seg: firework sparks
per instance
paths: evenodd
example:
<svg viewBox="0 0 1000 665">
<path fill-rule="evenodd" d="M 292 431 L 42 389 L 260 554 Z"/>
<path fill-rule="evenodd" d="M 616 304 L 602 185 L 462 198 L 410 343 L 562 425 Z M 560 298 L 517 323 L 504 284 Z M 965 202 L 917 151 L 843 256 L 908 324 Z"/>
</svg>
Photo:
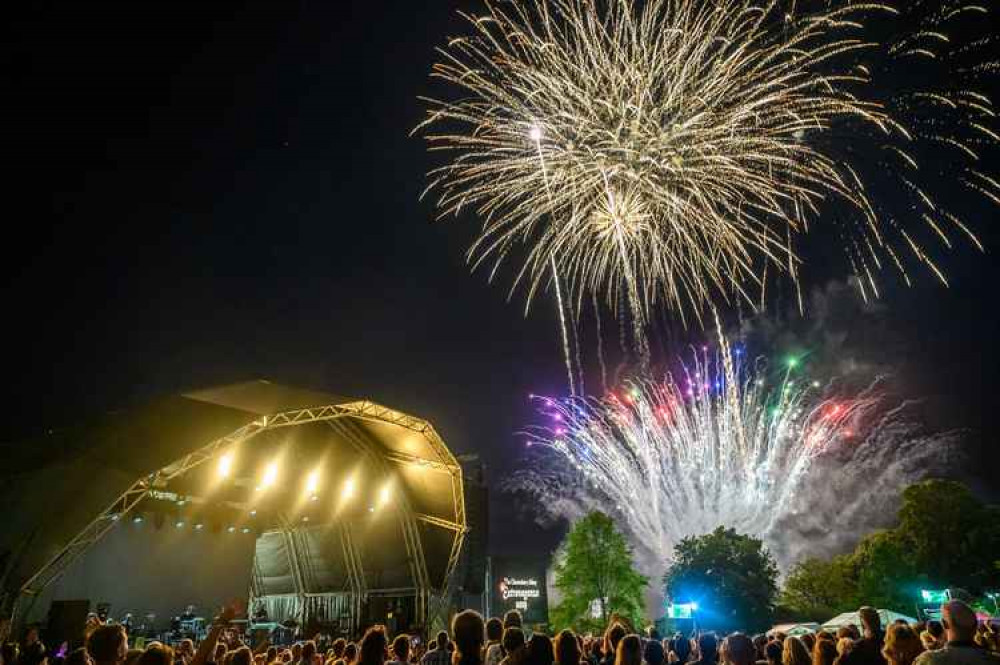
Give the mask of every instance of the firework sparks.
<svg viewBox="0 0 1000 665">
<path fill-rule="evenodd" d="M 640 330 L 657 302 L 700 317 L 706 305 L 735 297 L 754 305 L 762 300 L 769 274 L 784 274 L 797 284 L 802 263 L 795 243 L 813 219 L 834 227 L 865 293 L 877 294 L 877 273 L 891 266 L 909 283 L 907 254 L 945 280 L 933 257 L 935 244 L 950 247 L 956 231 L 978 241 L 961 218 L 934 197 L 935 185 L 954 181 L 979 198 L 1000 202 L 1000 184 L 978 166 L 982 150 L 997 143 L 993 104 L 974 87 L 997 70 L 996 62 L 980 60 L 990 39 L 958 45 L 947 34 L 958 21 L 980 18 L 986 8 L 964 0 L 935 3 L 898 0 L 869 3 L 841 0 L 810 4 L 787 0 L 646 0 L 511 0 L 489 3 L 483 16 L 468 16 L 472 34 L 449 41 L 433 71 L 452 93 L 428 100 L 428 117 L 418 127 L 433 151 L 444 151 L 451 160 L 430 174 L 442 217 L 472 207 L 485 222 L 469 253 L 472 265 L 491 264 L 491 280 L 502 263 L 515 262 L 514 290 L 523 285 L 528 302 L 552 280 L 564 280 L 566 305 L 578 309 L 596 293 L 616 312 L 629 314 Z M 921 28 L 886 38 L 894 23 Z M 923 89 L 944 80 L 946 88 Z"/>
<path fill-rule="evenodd" d="M 674 546 L 684 537 L 702 534 L 722 525 L 763 538 L 784 565 L 809 552 L 827 556 L 845 543 L 835 541 L 894 514 L 890 507 L 902 485 L 937 467 L 927 461 L 941 454 L 940 444 L 954 435 L 926 435 L 906 416 L 907 406 L 888 408 L 877 383 L 858 393 L 846 394 L 799 376 L 798 358 L 787 358 L 780 369 L 767 369 L 760 360 L 749 363 L 723 339 L 719 352 L 701 351 L 678 373 L 658 382 L 638 382 L 602 399 L 538 399 L 549 424 L 529 430 L 527 443 L 533 447 L 531 469 L 513 481 L 513 488 L 533 493 L 551 515 L 573 519 L 594 508 L 612 515 L 634 545 L 644 572 L 656 580 L 671 559 Z M 823 531 L 796 539 L 795 526 L 805 526 L 801 514 L 822 514 Z"/>
</svg>

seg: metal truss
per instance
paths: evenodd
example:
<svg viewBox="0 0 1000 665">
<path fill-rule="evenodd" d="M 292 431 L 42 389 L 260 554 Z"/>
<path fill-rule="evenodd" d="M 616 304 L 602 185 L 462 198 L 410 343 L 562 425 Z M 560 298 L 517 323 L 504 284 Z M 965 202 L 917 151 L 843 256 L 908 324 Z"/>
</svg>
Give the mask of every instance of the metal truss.
<svg viewBox="0 0 1000 665">
<path fill-rule="evenodd" d="M 351 589 L 350 633 L 355 634 L 359 627 L 358 622 L 361 613 L 362 603 L 367 599 L 367 589 L 363 565 L 355 544 L 352 531 L 349 524 L 341 521 L 339 528 L 341 535 L 340 540 L 344 559 L 348 574 L 349 585 Z"/>
<path fill-rule="evenodd" d="M 359 450 L 371 458 L 384 472 L 388 472 L 388 462 L 413 464 L 450 474 L 455 521 L 415 513 L 404 494 L 396 497 L 418 603 L 418 614 L 428 621 L 434 617 L 427 613 L 432 592 L 417 524 L 417 520 L 455 532 L 455 536 L 445 571 L 445 587 L 435 599 L 440 601 L 432 614 L 439 614 L 447 600 L 467 529 L 461 467 L 435 430 L 427 421 L 369 401 L 358 402 L 298 409 L 260 417 L 190 453 L 159 470 L 138 479 L 21 586 L 20 594 L 32 596 L 38 594 L 54 581 L 81 555 L 100 540 L 113 526 L 151 492 L 167 486 L 168 482 L 214 459 L 224 450 L 253 438 L 265 430 L 323 422 L 344 435 Z M 435 453 L 437 460 L 428 460 L 393 451 L 378 450 L 370 436 L 349 419 L 355 419 L 394 425 L 422 435 Z M 348 525 L 343 524 L 341 541 L 355 599 L 355 618 L 367 593 L 362 563 Z M 305 593 L 299 571 L 296 592 Z"/>
<path fill-rule="evenodd" d="M 92 521 L 40 569 L 22 585 L 20 592 L 25 595 L 37 595 L 62 574 L 68 566 L 105 535 L 122 516 L 126 514 L 147 495 L 157 479 L 157 473 L 138 480 L 112 503 L 97 517 Z"/>
<path fill-rule="evenodd" d="M 458 532 L 463 532 L 467 530 L 467 527 L 458 523 L 422 513 L 417 513 L 413 516 L 418 520 L 445 529 Z"/>
<path fill-rule="evenodd" d="M 299 601 L 300 613 L 305 611 L 305 600 L 306 586 L 302 570 L 298 534 L 295 528 L 291 526 L 283 515 L 281 519 L 281 533 L 285 544 L 287 561 L 288 561 L 293 583 L 294 592 Z M 305 616 L 298 616 L 298 620 L 304 624 Z"/>
<path fill-rule="evenodd" d="M 218 439 L 201 448 L 186 455 L 158 472 L 158 486 L 165 486 L 167 482 L 187 473 L 200 465 L 217 457 L 220 450 L 245 441 L 268 429 L 268 417 L 261 417 Z"/>
<path fill-rule="evenodd" d="M 394 513 L 398 516 L 406 550 L 411 579 L 416 589 L 416 622 L 422 625 L 426 619 L 426 599 L 431 587 L 426 561 L 414 511 L 405 493 L 395 493 L 392 499 L 398 508 Z M 328 425 L 349 443 L 383 474 L 388 474 L 390 469 L 383 455 L 379 454 L 376 443 L 368 433 L 349 420 L 330 421 Z"/>
</svg>

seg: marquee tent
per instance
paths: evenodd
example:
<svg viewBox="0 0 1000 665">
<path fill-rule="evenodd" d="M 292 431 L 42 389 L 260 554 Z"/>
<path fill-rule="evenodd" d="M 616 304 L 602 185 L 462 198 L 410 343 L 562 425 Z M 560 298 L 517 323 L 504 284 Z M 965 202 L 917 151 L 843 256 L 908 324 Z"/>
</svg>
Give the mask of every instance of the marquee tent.
<svg viewBox="0 0 1000 665">
<path fill-rule="evenodd" d="M 852 624 L 859 627 L 862 626 L 858 612 L 854 611 L 840 614 L 823 624 L 822 628 L 828 630 L 835 630 L 840 627 Z M 878 614 L 880 618 L 882 627 L 884 627 L 900 619 L 912 624 L 917 623 L 917 620 L 911 617 L 891 610 L 883 609 L 878 609 Z"/>
</svg>

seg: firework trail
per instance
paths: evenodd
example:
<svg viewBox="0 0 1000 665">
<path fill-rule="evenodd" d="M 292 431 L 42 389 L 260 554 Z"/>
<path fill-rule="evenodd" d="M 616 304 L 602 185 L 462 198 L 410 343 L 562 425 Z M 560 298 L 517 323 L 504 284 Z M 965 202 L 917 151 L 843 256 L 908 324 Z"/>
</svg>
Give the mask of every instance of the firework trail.
<svg viewBox="0 0 1000 665">
<path fill-rule="evenodd" d="M 952 38 L 989 24 L 986 7 L 967 0 L 884 0 L 880 2 L 767 0 L 500 0 L 486 4 L 483 15 L 468 15 L 470 34 L 449 40 L 431 74 L 446 88 L 438 98 L 425 98 L 428 116 L 415 130 L 448 160 L 429 175 L 442 217 L 472 208 L 484 223 L 468 254 L 473 266 L 489 265 L 492 280 L 503 263 L 514 264 L 513 292 L 523 287 L 528 307 L 538 291 L 561 283 L 560 306 L 580 310 L 596 293 L 613 312 L 629 319 L 639 356 L 647 354 L 642 332 L 655 305 L 667 306 L 683 319 L 702 316 L 708 305 L 741 300 L 757 307 L 772 276 L 783 275 L 797 285 L 803 264 L 796 244 L 812 222 L 843 248 L 866 298 L 878 294 L 878 273 L 895 270 L 909 283 L 908 266 L 915 261 L 946 280 L 932 257 L 960 236 L 980 244 L 960 215 L 935 195 L 942 187 L 961 188 L 970 195 L 950 198 L 1000 203 L 1000 183 L 981 167 L 983 152 L 998 144 L 994 106 L 980 90 L 999 66 L 987 58 L 994 37 L 956 43 Z"/>
<path fill-rule="evenodd" d="M 955 440 L 955 434 L 925 435 L 905 404 L 890 406 L 877 381 L 859 392 L 802 379 L 797 357 L 788 358 L 777 370 L 760 361 L 744 361 L 742 348 L 732 349 L 723 338 L 718 352 L 696 351 L 691 361 L 662 381 L 640 381 L 602 399 L 538 399 L 548 423 L 527 432 L 533 459 L 528 471 L 513 481 L 512 488 L 532 493 L 550 516 L 575 519 L 596 508 L 610 514 L 634 545 L 640 567 L 652 580 L 659 580 L 672 556 L 674 546 L 685 536 L 700 535 L 722 525 L 763 538 L 783 567 L 806 555 L 828 556 L 853 545 L 854 535 L 892 520 L 900 488 L 940 467 L 941 446 Z"/>
</svg>

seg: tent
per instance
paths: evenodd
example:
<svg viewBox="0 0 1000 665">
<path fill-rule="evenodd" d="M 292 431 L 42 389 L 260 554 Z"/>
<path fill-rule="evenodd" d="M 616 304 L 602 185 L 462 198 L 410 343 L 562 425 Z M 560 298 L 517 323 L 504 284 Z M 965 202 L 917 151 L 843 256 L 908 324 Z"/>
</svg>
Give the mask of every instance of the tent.
<svg viewBox="0 0 1000 665">
<path fill-rule="evenodd" d="M 788 636 L 795 636 L 810 633 L 814 633 L 820 629 L 820 624 L 813 622 L 802 622 L 798 623 L 789 623 L 776 625 L 766 632 L 768 636 L 778 633 L 782 633 Z"/>
<path fill-rule="evenodd" d="M 417 623 L 428 623 L 442 611 L 467 528 L 462 468 L 429 422 L 364 399 L 351 399 L 257 380 L 165 397 L 122 412 L 111 413 L 74 429 L 48 432 L 38 439 L 10 448 L 9 463 L 0 473 L 0 593 L 6 611 L 51 592 L 69 568 L 84 565 L 89 552 L 99 546 L 101 560 L 120 563 L 114 572 L 134 596 L 159 596 L 172 581 L 143 573 L 138 558 L 148 558 L 135 530 L 145 529 L 153 545 L 171 535 L 161 562 L 165 568 L 187 557 L 196 559 L 202 586 L 212 586 L 216 551 L 219 562 L 242 560 L 250 599 L 280 616 L 302 616 L 311 608 L 357 620 L 360 604 L 375 595 L 412 596 Z M 240 546 L 210 543 L 208 536 L 224 539 L 227 534 L 249 538 L 248 557 L 239 556 Z M 78 586 L 63 591 L 71 597 L 94 590 Z M 178 540 L 180 533 L 195 533 L 204 540 Z"/>
<path fill-rule="evenodd" d="M 861 623 L 858 611 L 854 611 L 840 614 L 823 624 L 822 628 L 828 630 L 834 630 L 851 624 L 860 627 Z M 878 609 L 878 613 L 883 627 L 901 619 L 911 624 L 918 623 L 915 618 L 887 609 Z"/>
</svg>

